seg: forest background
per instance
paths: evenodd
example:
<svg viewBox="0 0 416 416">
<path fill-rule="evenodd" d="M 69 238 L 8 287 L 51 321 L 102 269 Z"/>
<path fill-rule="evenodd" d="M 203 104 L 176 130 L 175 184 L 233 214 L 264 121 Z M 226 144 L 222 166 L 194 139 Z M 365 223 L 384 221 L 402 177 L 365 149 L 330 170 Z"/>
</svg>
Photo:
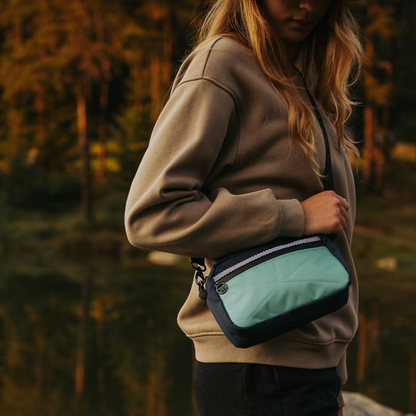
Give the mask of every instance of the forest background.
<svg viewBox="0 0 416 416">
<path fill-rule="evenodd" d="M 62 409 L 82 409 L 88 414 L 103 413 L 103 402 L 116 366 L 117 386 L 131 369 L 131 356 L 122 364 L 108 364 L 109 348 L 104 327 L 105 317 L 122 302 L 123 294 L 103 294 L 113 281 L 89 261 L 118 263 L 133 275 L 133 267 L 149 268 L 147 254 L 131 247 L 126 240 L 123 225 L 124 204 L 131 181 L 147 145 L 152 128 L 165 100 L 176 69 L 191 46 L 206 5 L 196 0 L 117 0 L 0 0 L 0 278 L 1 350 L 4 354 L 0 361 L 0 407 L 3 415 L 16 415 L 23 405 L 25 415 L 35 414 L 52 390 L 57 393 L 48 399 L 51 414 L 68 414 Z M 377 399 L 383 399 L 382 386 L 370 383 L 363 387 L 371 360 L 376 375 L 383 363 L 382 354 L 370 341 L 382 333 L 383 319 L 393 319 L 399 328 L 412 324 L 411 311 L 391 309 L 392 298 L 407 299 L 415 295 L 416 247 L 416 80 L 416 2 L 412 0 L 363 0 L 349 4 L 363 30 L 363 42 L 368 58 L 364 77 L 353 92 L 361 103 L 347 127 L 358 142 L 362 155 L 357 181 L 359 211 L 354 250 L 363 289 L 372 288 L 371 295 L 365 295 L 360 318 L 362 335 L 358 342 L 354 374 L 355 386 Z M 152 397 L 166 369 L 158 367 L 148 371 L 136 388 L 132 377 L 124 382 L 130 388 L 113 399 L 114 408 L 126 402 L 120 415 L 163 415 L 165 410 Z M 416 411 L 416 366 L 415 337 L 406 330 L 400 336 L 406 338 L 406 397 L 390 404 L 399 408 Z M 71 351 L 49 344 L 52 328 L 59 332 L 59 322 L 51 323 L 51 316 L 57 316 L 60 301 L 54 291 L 59 285 L 59 275 L 65 287 L 66 299 L 70 297 L 68 330 L 56 337 L 70 337 Z M 138 314 L 146 334 L 151 326 L 142 309 Z M 74 400 L 71 406 L 60 396 L 70 390 Z M 146 359 L 160 364 L 161 358 L 145 355 Z M 66 388 L 56 390 L 60 379 L 65 379 Z M 387 306 L 389 313 L 380 318 L 379 311 Z M 140 400 L 133 397 L 136 390 L 144 391 Z M 78 262 L 89 265 L 79 273 Z M 392 274 L 401 276 L 399 284 L 391 278 Z M 155 347 L 150 341 L 146 352 Z M 187 284 L 181 295 L 186 296 Z"/>
</svg>

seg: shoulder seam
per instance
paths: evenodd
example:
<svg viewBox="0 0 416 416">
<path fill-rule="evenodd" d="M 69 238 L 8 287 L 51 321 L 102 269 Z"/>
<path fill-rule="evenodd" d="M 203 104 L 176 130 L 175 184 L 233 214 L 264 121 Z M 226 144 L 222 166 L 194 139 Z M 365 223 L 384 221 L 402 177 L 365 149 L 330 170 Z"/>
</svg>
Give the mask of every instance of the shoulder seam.
<svg viewBox="0 0 416 416">
<path fill-rule="evenodd" d="M 204 80 L 209 82 L 213 84 L 227 93 L 231 96 L 235 103 L 237 108 L 239 107 L 238 102 L 238 100 L 236 94 L 229 88 L 214 78 L 207 76 L 202 75 L 197 77 L 189 78 L 185 80 L 182 81 L 175 89 L 179 88 L 181 85 L 192 82 Z"/>
<path fill-rule="evenodd" d="M 214 47 L 219 40 L 221 40 L 221 37 L 215 40 L 215 41 L 212 45 L 207 56 L 204 67 L 202 73 L 202 77 L 204 76 L 207 65 L 208 65 L 208 61 L 212 52 Z"/>
</svg>

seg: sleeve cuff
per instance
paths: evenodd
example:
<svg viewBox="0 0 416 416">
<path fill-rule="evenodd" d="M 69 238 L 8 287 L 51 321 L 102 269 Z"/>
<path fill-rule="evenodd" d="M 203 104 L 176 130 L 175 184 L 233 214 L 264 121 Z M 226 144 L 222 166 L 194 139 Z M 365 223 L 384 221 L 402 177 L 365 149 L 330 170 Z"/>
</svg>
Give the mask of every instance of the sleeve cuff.
<svg viewBox="0 0 416 416">
<path fill-rule="evenodd" d="M 304 234 L 305 224 L 304 212 L 300 202 L 295 199 L 290 200 L 283 200 L 279 201 L 280 209 L 280 216 L 279 226 L 277 230 L 277 237 L 283 236 L 288 237 L 300 237 Z"/>
</svg>

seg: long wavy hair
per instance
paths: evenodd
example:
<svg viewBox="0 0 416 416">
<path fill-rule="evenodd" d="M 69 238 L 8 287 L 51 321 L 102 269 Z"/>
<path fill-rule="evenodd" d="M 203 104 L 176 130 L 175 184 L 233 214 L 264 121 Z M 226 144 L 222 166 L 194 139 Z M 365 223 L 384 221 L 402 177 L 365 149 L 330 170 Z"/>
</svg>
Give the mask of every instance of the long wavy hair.
<svg viewBox="0 0 416 416">
<path fill-rule="evenodd" d="M 196 49 L 219 36 L 231 36 L 252 50 L 255 58 L 278 94 L 287 103 L 289 134 L 301 148 L 308 158 L 314 171 L 318 173 L 318 166 L 316 160 L 315 131 L 313 121 L 314 114 L 309 102 L 305 100 L 299 90 L 293 70 L 293 64 L 285 50 L 282 40 L 278 38 L 273 30 L 260 0 L 214 0 L 200 30 Z M 352 113 L 352 109 L 355 104 L 349 93 L 350 86 L 359 78 L 364 58 L 364 54 L 360 39 L 360 31 L 357 23 L 346 7 L 346 0 L 333 0 L 326 14 L 305 40 L 300 45 L 300 52 L 296 64 L 305 79 L 316 99 L 320 102 L 336 129 L 340 148 L 344 147 L 349 155 L 359 156 L 352 139 L 346 136 L 344 126 Z"/>
</svg>

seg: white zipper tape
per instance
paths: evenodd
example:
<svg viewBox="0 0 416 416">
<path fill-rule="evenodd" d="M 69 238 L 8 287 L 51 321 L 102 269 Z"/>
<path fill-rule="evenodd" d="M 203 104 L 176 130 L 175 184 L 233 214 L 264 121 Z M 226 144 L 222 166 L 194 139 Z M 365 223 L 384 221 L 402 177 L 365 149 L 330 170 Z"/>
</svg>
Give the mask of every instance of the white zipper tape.
<svg viewBox="0 0 416 416">
<path fill-rule="evenodd" d="M 317 236 L 311 236 L 313 237 L 308 237 L 293 241 L 293 242 L 281 245 L 265 250 L 242 261 L 224 270 L 220 273 L 213 277 L 214 282 L 216 282 L 227 275 L 252 262 L 262 258 L 270 254 L 293 247 L 314 242 L 319 242 L 322 240 Z"/>
</svg>

